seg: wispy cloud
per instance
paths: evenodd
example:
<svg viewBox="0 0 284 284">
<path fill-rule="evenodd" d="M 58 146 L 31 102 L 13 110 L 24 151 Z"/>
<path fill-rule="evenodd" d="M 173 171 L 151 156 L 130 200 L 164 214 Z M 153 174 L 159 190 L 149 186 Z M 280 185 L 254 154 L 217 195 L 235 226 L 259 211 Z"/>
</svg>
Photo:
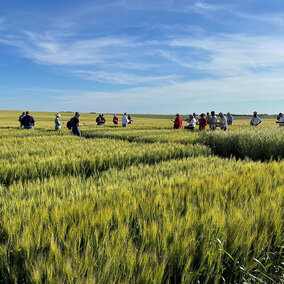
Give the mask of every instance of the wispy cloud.
<svg viewBox="0 0 284 284">
<path fill-rule="evenodd" d="M 219 22 L 219 18 L 215 14 L 222 13 L 226 13 L 236 17 L 245 19 L 251 21 L 266 22 L 279 25 L 284 25 L 284 13 L 275 13 L 271 14 L 261 13 L 253 13 L 242 10 L 241 5 L 221 4 L 216 4 L 209 3 L 202 1 L 196 1 L 196 2 L 187 6 L 183 12 L 196 13 L 208 18 L 215 19 Z"/>
<path fill-rule="evenodd" d="M 84 79 L 96 81 L 104 83 L 112 84 L 131 85 L 147 84 L 154 85 L 160 85 L 166 82 L 169 83 L 173 83 L 177 80 L 178 76 L 177 75 L 157 76 L 138 76 L 130 73 L 112 72 L 99 71 L 79 70 L 70 70 L 70 73 L 74 74 Z"/>
<path fill-rule="evenodd" d="M 21 37 L 0 38 L 0 43 L 6 44 L 18 47 L 25 57 L 29 58 L 39 64 L 66 67 L 66 72 L 70 73 L 70 66 L 77 67 L 72 69 L 72 74 L 84 79 L 114 84 L 138 84 L 158 82 L 160 80 L 171 80 L 185 73 L 185 68 L 192 74 L 196 73 L 205 76 L 239 76 L 257 73 L 268 73 L 280 68 L 284 68 L 284 37 L 260 36 L 252 36 L 245 34 L 216 34 L 212 36 L 202 34 L 189 37 L 178 36 L 160 40 L 146 40 L 136 37 L 95 37 L 82 40 L 72 39 L 57 39 L 29 32 L 25 32 Z M 146 74 L 140 75 L 134 72 L 142 70 L 151 72 L 150 76 Z"/>
<path fill-rule="evenodd" d="M 209 37 L 186 39 L 175 39 L 169 42 L 169 46 L 183 48 L 185 51 L 182 58 L 175 52 L 169 55 L 167 52 L 160 54 L 170 60 L 181 65 L 214 75 L 231 76 L 236 76 L 258 72 L 269 72 L 275 68 L 284 68 L 284 38 L 263 36 L 252 36 L 244 34 L 222 34 Z M 194 59 L 194 56 L 190 56 L 192 52 L 197 50 L 204 55 L 199 59 Z M 189 58 L 186 60 L 185 55 Z"/>
<path fill-rule="evenodd" d="M 63 39 L 56 39 L 30 32 L 26 32 L 19 38 L 5 38 L 0 39 L 0 42 L 20 48 L 24 56 L 31 59 L 40 64 L 55 65 L 86 65 L 102 63 L 115 57 L 119 57 L 119 54 L 122 53 L 122 48 L 130 47 L 134 43 L 129 39 L 113 37 L 109 37 L 93 38 L 84 40 L 70 39 L 65 40 Z M 115 53 L 110 51 L 116 49 Z"/>
</svg>

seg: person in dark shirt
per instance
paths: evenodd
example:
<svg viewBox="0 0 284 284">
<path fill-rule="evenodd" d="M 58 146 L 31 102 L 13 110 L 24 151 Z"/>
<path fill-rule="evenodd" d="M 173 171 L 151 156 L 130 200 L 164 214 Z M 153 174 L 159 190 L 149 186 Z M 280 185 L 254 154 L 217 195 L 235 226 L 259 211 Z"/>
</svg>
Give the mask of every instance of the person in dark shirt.
<svg viewBox="0 0 284 284">
<path fill-rule="evenodd" d="M 24 111 L 19 117 L 18 121 L 20 122 L 20 129 L 24 128 L 23 127 L 21 120 L 22 120 L 22 119 L 26 114 Z"/>
<path fill-rule="evenodd" d="M 26 111 L 26 115 L 21 119 L 21 125 L 24 126 L 24 129 L 29 129 L 33 130 L 35 125 L 35 121 L 33 117 L 31 116 L 29 111 Z"/>
<path fill-rule="evenodd" d="M 84 125 L 82 124 L 81 124 L 79 120 L 80 114 L 79 112 L 76 112 L 74 117 L 70 120 L 72 125 L 72 133 L 77 136 L 81 137 L 80 126 Z"/>
<path fill-rule="evenodd" d="M 129 113 L 127 119 L 128 117 L 128 124 L 132 124 L 133 122 L 132 118 L 130 114 Z"/>
<path fill-rule="evenodd" d="M 96 121 L 97 125 L 101 125 L 102 123 L 102 116 L 100 113 L 99 115 L 96 119 Z"/>
</svg>

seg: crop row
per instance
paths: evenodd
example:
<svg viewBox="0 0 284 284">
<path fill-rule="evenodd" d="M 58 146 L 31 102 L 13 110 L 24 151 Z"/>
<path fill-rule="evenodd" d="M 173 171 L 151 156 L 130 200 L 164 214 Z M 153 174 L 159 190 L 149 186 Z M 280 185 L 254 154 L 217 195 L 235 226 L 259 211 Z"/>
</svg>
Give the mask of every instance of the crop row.
<svg viewBox="0 0 284 284">
<path fill-rule="evenodd" d="M 225 157 L 233 156 L 237 158 L 250 158 L 254 160 L 263 160 L 284 158 L 284 129 L 279 128 L 267 129 L 268 128 L 258 129 L 252 128 L 248 129 L 229 131 L 226 133 L 219 131 L 209 132 L 211 131 L 191 133 L 187 131 L 161 130 L 151 130 L 112 128 L 101 129 L 101 127 L 94 130 L 89 130 L 81 131 L 84 137 L 93 139 L 110 138 L 116 140 L 124 140 L 129 142 L 148 143 L 155 143 L 159 142 L 166 143 L 178 143 L 187 145 L 198 143 L 203 144 L 211 148 L 213 153 Z M 14 130 L 10 131 L 6 130 L 0 134 L 0 144 L 10 149 L 4 154 L 9 156 L 11 152 L 18 151 L 15 146 L 21 143 L 19 137 L 28 141 L 32 146 L 37 140 L 33 142 L 33 138 L 38 136 L 42 138 L 42 143 L 46 145 L 47 153 L 49 148 L 48 140 L 57 140 L 60 145 L 62 139 L 72 139 L 72 134 L 65 131 L 58 132 L 52 131 L 26 131 Z M 11 143 L 11 147 L 7 147 L 7 141 Z M 90 142 L 80 142 L 85 145 Z M 36 152 L 38 148 L 36 146 L 34 151 Z M 30 147 L 27 143 L 25 147 Z M 60 149 L 64 152 L 66 149 Z M 116 144 L 119 142 L 112 142 Z"/>
<path fill-rule="evenodd" d="M 115 129 L 107 130 L 91 130 L 83 132 L 83 136 L 87 138 L 109 138 L 121 140 L 125 140 L 131 142 L 153 143 L 160 142 L 166 143 L 171 142 L 176 142 L 186 144 L 192 144 L 195 140 L 199 134 L 186 131 L 177 131 L 172 129 L 164 130 L 166 129 L 161 130 L 157 130 L 125 129 Z"/>
<path fill-rule="evenodd" d="M 217 283 L 223 280 L 229 283 L 251 283 L 260 279 L 269 282 L 281 283 L 281 259 L 283 235 L 283 211 L 284 177 L 282 173 L 284 162 L 253 163 L 201 156 L 180 160 L 163 162 L 152 165 L 134 165 L 121 169 L 112 168 L 102 173 L 97 179 L 78 176 L 53 177 L 40 180 L 17 182 L 7 187 L 0 185 L 0 279 L 4 282 L 95 282 L 102 283 L 118 281 L 123 283 L 136 282 L 184 282 Z"/>
<path fill-rule="evenodd" d="M 264 160 L 284 158 L 284 129 L 257 129 L 243 130 L 225 133 L 221 132 L 205 132 L 200 135 L 196 141 L 199 143 L 207 145 L 211 148 L 213 153 L 222 156 L 227 157 L 234 156 L 237 158 L 243 158 L 247 157 L 256 160 Z"/>
<path fill-rule="evenodd" d="M 138 163 L 151 164 L 171 159 L 180 159 L 186 157 L 210 154 L 210 149 L 202 145 L 192 145 L 186 146 L 181 144 L 165 143 L 147 144 L 131 143 L 124 141 L 115 141 L 111 139 L 81 139 L 76 137 L 68 136 L 59 138 L 50 136 L 48 139 L 45 137 L 36 137 L 23 139 L 19 138 L 11 138 L 0 141 L 1 148 L 0 153 L 2 158 L 0 161 L 0 182 L 4 184 L 10 184 L 16 180 L 23 180 L 49 177 L 55 175 L 94 175 L 111 167 L 124 168 Z"/>
</svg>

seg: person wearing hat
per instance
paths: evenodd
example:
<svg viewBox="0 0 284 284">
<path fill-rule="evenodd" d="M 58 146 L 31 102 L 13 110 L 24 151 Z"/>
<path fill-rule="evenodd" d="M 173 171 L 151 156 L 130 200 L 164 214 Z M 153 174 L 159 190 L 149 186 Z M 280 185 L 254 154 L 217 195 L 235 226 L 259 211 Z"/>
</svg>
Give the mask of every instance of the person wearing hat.
<svg viewBox="0 0 284 284">
<path fill-rule="evenodd" d="M 227 131 L 228 126 L 227 119 L 221 111 L 219 114 L 219 115 L 221 119 L 219 123 L 218 121 L 217 123 L 220 127 L 221 130 L 226 131 Z"/>
<path fill-rule="evenodd" d="M 253 116 L 250 122 L 250 125 L 253 126 L 258 126 L 262 121 L 258 116 L 256 111 L 254 111 L 253 114 Z"/>
<path fill-rule="evenodd" d="M 280 128 L 281 127 L 284 126 L 284 118 L 283 113 L 279 113 L 278 117 L 277 118 L 278 121 L 275 123 L 279 123 Z"/>
<path fill-rule="evenodd" d="M 65 122 L 61 123 L 59 119 L 61 117 L 60 113 L 57 113 L 55 119 L 55 130 L 60 130 L 61 129 L 61 125 L 65 124 L 63 123 Z"/>
<path fill-rule="evenodd" d="M 174 124 L 173 128 L 176 129 L 181 129 L 182 125 L 182 119 L 179 115 L 177 112 L 175 120 L 171 120 L 175 123 Z"/>
<path fill-rule="evenodd" d="M 80 126 L 84 125 L 82 124 L 81 124 L 79 120 L 80 114 L 79 112 L 76 112 L 74 117 L 69 121 L 71 121 L 72 129 L 72 133 L 76 136 L 77 136 L 81 137 Z"/>
</svg>

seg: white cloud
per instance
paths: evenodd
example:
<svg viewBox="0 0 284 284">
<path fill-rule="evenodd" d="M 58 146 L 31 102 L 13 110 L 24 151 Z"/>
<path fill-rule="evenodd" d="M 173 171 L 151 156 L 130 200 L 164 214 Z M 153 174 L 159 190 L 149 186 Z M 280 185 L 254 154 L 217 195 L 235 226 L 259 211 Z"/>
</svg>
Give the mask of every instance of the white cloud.
<svg viewBox="0 0 284 284">
<path fill-rule="evenodd" d="M 284 72 L 273 76 L 255 75 L 225 78 L 217 80 L 211 79 L 198 80 L 155 87 L 144 87 L 127 89 L 115 92 L 89 92 L 83 91 L 76 94 L 64 96 L 57 96 L 55 99 L 63 110 L 66 103 L 71 104 L 73 108 L 82 109 L 86 111 L 91 111 L 95 108 L 103 112 L 122 112 L 126 110 L 130 111 L 134 109 L 144 113 L 148 111 L 155 113 L 173 113 L 177 111 L 184 113 L 195 111 L 199 112 L 206 111 L 205 107 L 216 105 L 220 108 L 226 104 L 231 112 L 239 113 L 238 103 L 246 104 L 250 101 L 249 106 L 243 112 L 251 112 L 250 107 L 260 102 L 269 103 L 277 101 L 283 101 L 283 93 L 284 83 L 283 78 Z M 265 109 L 259 111 L 265 112 Z"/>
<path fill-rule="evenodd" d="M 71 73 L 80 78 L 113 84 L 151 84 L 161 81 L 171 81 L 185 76 L 187 68 L 189 79 L 192 73 L 204 76 L 218 76 L 227 77 L 248 75 L 257 73 L 268 74 L 284 69 L 284 37 L 262 36 L 252 36 L 245 34 L 216 34 L 210 37 L 204 34 L 188 36 L 172 36 L 168 39 L 158 40 L 146 40 L 130 37 L 98 37 L 81 40 L 75 39 L 61 39 L 53 38 L 49 35 L 41 35 L 29 32 L 25 32 L 23 36 L 0 38 L 0 43 L 18 47 L 25 57 L 29 58 L 39 64 L 58 66 L 64 71 L 70 73 L 70 67 L 73 67 Z M 143 75 L 139 74 L 143 69 Z"/>
<path fill-rule="evenodd" d="M 114 58 L 119 58 L 122 54 L 124 48 L 130 48 L 135 44 L 132 39 L 128 38 L 110 37 L 91 38 L 86 40 L 68 39 L 69 40 L 50 38 L 52 37 L 25 31 L 24 36 L 15 38 L 2 38 L 0 41 L 5 44 L 15 46 L 19 48 L 25 57 L 29 58 L 40 64 L 53 65 L 87 65 L 103 63 Z"/>
<path fill-rule="evenodd" d="M 220 12 L 229 14 L 236 17 L 245 19 L 250 21 L 267 22 L 278 25 L 284 25 L 284 14 L 282 13 L 265 14 L 265 13 L 260 14 L 247 12 L 242 10 L 241 8 L 234 5 L 224 4 L 213 4 L 202 1 L 197 1 L 194 3 L 186 6 L 186 10 L 182 10 L 179 12 L 187 12 L 200 14 L 205 17 L 213 19 L 219 21 L 219 17 L 212 17 Z"/>
<path fill-rule="evenodd" d="M 162 83 L 167 82 L 171 82 L 176 81 L 177 77 L 176 75 L 158 76 L 138 76 L 130 73 L 112 72 L 100 71 L 78 70 L 70 70 L 70 73 L 74 74 L 84 79 L 89 80 L 97 81 L 99 82 L 113 84 L 135 85 L 144 84 L 152 84 L 159 85 Z"/>
<path fill-rule="evenodd" d="M 229 35 L 223 35 L 199 38 L 185 39 L 176 39 L 169 42 L 169 46 L 188 48 L 186 61 L 184 57 L 179 56 L 175 51 L 170 55 L 166 52 L 160 54 L 170 60 L 183 66 L 186 66 L 213 75 L 232 76 L 236 76 L 258 72 L 271 72 L 271 69 L 280 68 L 284 68 L 284 38 L 264 36 L 251 36 L 243 34 Z M 193 59 L 190 58 L 191 49 L 199 50 L 201 55 L 199 60 Z"/>
</svg>

